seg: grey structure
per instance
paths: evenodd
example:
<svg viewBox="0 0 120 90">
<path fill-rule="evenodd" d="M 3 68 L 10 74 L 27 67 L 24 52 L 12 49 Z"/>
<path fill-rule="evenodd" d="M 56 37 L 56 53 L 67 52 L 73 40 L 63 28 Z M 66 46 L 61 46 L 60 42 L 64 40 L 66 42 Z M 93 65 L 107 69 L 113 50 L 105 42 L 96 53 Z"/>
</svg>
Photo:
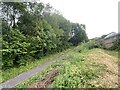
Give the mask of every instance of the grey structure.
<svg viewBox="0 0 120 90">
<path fill-rule="evenodd" d="M 120 33 L 119 33 L 111 32 L 113 33 L 110 33 L 103 39 L 102 40 L 103 47 L 104 45 L 106 49 L 107 47 L 107 49 L 113 46 L 113 44 L 116 40 L 120 39 Z"/>
</svg>

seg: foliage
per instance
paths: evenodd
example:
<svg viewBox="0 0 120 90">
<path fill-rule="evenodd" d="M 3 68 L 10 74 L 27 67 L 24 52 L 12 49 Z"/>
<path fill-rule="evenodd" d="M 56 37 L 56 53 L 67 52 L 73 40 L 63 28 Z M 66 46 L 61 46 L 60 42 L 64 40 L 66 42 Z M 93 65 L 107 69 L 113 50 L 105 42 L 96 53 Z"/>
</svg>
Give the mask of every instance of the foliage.
<svg viewBox="0 0 120 90">
<path fill-rule="evenodd" d="M 101 44 L 97 41 L 92 40 L 88 41 L 88 42 L 83 44 L 84 47 L 88 49 L 99 48 L 101 47 Z"/>
<path fill-rule="evenodd" d="M 25 61 L 21 61 L 24 57 L 24 60 L 26 60 L 25 57 L 26 57 L 28 52 L 27 51 L 27 50 L 30 45 L 30 43 L 25 42 L 26 37 L 24 37 L 22 33 L 18 30 L 10 30 L 9 35 L 10 36 L 3 36 L 3 39 L 6 38 L 10 37 L 9 38 L 10 43 L 9 41 L 9 43 L 4 40 L 3 41 L 3 51 L 2 49 L 3 57 L 3 68 L 6 67 L 7 69 L 7 66 L 11 66 L 15 64 L 16 65 L 21 64 L 21 65 L 25 63 Z M 21 60 L 20 58 L 21 56 Z"/>
<path fill-rule="evenodd" d="M 84 30 L 77 24 L 78 26 L 73 25 L 70 21 L 65 18 L 52 7 L 48 4 L 46 5 L 42 3 L 32 2 L 9 2 L 11 3 L 5 2 L 1 2 L 3 18 L 2 22 L 3 40 L 2 38 L 3 47 L 2 51 L 3 55 L 3 60 L 2 69 L 4 70 L 9 68 L 23 66 L 23 65 L 27 65 L 28 62 L 32 60 L 33 62 L 35 59 L 39 59 L 42 57 L 53 53 L 60 52 L 70 47 L 71 43 L 75 44 L 69 40 L 72 38 L 72 34 L 71 33 L 73 29 L 74 28 L 79 27 L 79 34 L 77 34 L 77 29 L 75 36 L 77 43 L 79 43 L 84 40 L 86 40 L 83 38 L 87 37 L 85 30 Z M 84 27 L 85 29 L 85 25 L 81 25 Z"/>
<path fill-rule="evenodd" d="M 77 88 L 88 87 L 92 87 L 92 83 L 91 85 L 90 80 L 96 77 L 98 73 L 97 69 L 96 71 L 92 70 L 88 67 L 86 66 L 90 64 L 86 61 L 86 59 L 83 54 L 77 53 L 79 52 L 75 53 L 74 51 L 74 57 L 70 60 L 64 64 L 63 68 L 62 68 L 60 73 L 56 78 L 54 82 L 52 83 L 51 87 L 54 88 Z"/>
<path fill-rule="evenodd" d="M 113 47 L 112 45 L 111 50 L 115 50 L 120 51 L 120 39 L 115 39 L 117 40 L 113 42 Z"/>
<path fill-rule="evenodd" d="M 71 43 L 72 41 L 73 45 L 77 45 L 82 42 L 84 41 L 88 41 L 88 38 L 85 31 L 86 27 L 85 29 L 85 25 L 81 24 L 80 26 L 78 23 L 72 23 L 72 38 L 70 40 Z"/>
<path fill-rule="evenodd" d="M 42 71 L 37 74 L 34 76 L 29 78 L 28 80 L 24 81 L 16 86 L 17 89 L 23 89 L 29 86 L 30 85 L 35 83 L 45 78 L 46 74 L 47 76 L 49 72 L 50 71 L 57 67 L 58 66 L 63 66 L 64 65 L 63 60 L 58 60 L 60 61 L 56 61 L 56 62 L 51 64 Z M 72 49 L 68 49 L 64 51 L 60 53 L 59 52 L 59 56 L 60 55 L 65 54 L 67 53 L 65 52 L 67 52 Z M 52 60 L 54 58 L 52 54 L 50 57 Z M 55 53 L 55 57 L 58 56 L 58 55 L 57 53 L 56 55 Z M 65 55 L 65 58 L 69 56 L 66 56 L 69 54 Z M 45 57 L 45 59 L 43 61 L 47 59 Z M 37 64 L 37 63 L 36 62 L 36 64 Z"/>
<path fill-rule="evenodd" d="M 76 48 L 74 49 L 72 49 L 71 53 L 67 54 L 63 60 L 55 61 L 57 62 L 53 63 L 44 70 L 35 76 L 30 78 L 30 79 L 25 81 L 21 83 L 17 86 L 18 90 L 20 88 L 25 88 L 32 84 L 37 82 L 41 80 L 47 75 L 49 71 L 55 69 L 57 67 L 61 67 L 60 72 L 58 75 L 59 76 L 56 76 L 54 81 L 53 81 L 51 85 L 48 86 L 51 88 L 57 88 L 61 89 L 68 88 L 90 88 L 95 86 L 91 83 L 91 80 L 95 79 L 96 78 L 103 73 L 101 71 L 105 68 L 106 68 L 105 66 L 94 62 L 93 60 L 88 60 L 86 56 L 89 53 L 91 53 L 91 51 L 87 49 L 86 51 L 81 53 L 77 52 L 76 53 Z"/>
<path fill-rule="evenodd" d="M 2 80 L 0 82 L 1 83 L 14 77 L 18 75 L 23 72 L 25 72 L 37 66 L 42 64 L 55 58 L 67 52 L 68 52 L 69 48 L 68 50 L 55 54 L 49 55 L 48 57 L 48 55 L 44 57 L 42 57 L 42 59 L 35 60 L 33 61 L 34 60 L 29 60 L 29 63 L 28 61 L 25 67 L 24 65 L 17 67 L 19 68 L 14 67 L 1 71 L 0 73 L 2 73 Z M 9 62 L 13 60 L 11 60 L 8 62 L 6 63 L 11 63 Z"/>
</svg>

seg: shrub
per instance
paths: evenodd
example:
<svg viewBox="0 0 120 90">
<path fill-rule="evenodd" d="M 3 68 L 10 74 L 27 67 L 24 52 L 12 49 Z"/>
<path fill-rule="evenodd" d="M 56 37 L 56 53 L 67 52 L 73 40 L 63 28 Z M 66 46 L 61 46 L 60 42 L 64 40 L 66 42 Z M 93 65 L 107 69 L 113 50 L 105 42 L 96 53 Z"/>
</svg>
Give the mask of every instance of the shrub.
<svg viewBox="0 0 120 90">
<path fill-rule="evenodd" d="M 120 51 L 120 39 L 116 39 L 118 40 L 114 41 L 113 46 L 109 49 L 114 50 Z"/>
<path fill-rule="evenodd" d="M 13 66 L 13 60 L 7 59 L 9 60 L 3 60 L 2 62 L 2 66 L 4 67 L 1 67 L 5 69 Z"/>
<path fill-rule="evenodd" d="M 90 40 L 90 41 L 86 43 L 85 42 L 83 46 L 88 49 L 99 48 L 101 47 L 100 43 L 98 41 Z"/>
</svg>

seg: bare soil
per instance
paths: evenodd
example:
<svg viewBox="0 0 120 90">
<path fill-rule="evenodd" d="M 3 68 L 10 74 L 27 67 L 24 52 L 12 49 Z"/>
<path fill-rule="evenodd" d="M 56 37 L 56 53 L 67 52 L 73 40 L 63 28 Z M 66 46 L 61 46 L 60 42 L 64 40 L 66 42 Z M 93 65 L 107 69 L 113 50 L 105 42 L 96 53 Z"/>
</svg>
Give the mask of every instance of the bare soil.
<svg viewBox="0 0 120 90">
<path fill-rule="evenodd" d="M 49 74 L 42 80 L 36 83 L 32 84 L 32 85 L 27 87 L 27 90 L 32 90 L 32 88 L 48 88 L 48 87 L 54 80 L 56 75 L 57 76 L 58 75 L 60 68 L 59 67 L 49 72 Z"/>
</svg>

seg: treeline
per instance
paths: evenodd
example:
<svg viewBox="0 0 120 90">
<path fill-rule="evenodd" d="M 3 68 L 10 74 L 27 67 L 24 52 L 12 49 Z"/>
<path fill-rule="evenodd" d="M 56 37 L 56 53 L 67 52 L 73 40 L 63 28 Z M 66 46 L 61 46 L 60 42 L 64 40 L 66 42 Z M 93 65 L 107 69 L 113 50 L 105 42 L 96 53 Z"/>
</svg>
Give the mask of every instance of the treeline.
<svg viewBox="0 0 120 90">
<path fill-rule="evenodd" d="M 15 66 L 17 66 L 26 65 L 26 64 L 29 60 L 33 60 L 41 58 L 43 56 L 54 53 L 59 52 L 66 49 L 72 45 L 77 45 L 81 42 L 85 41 L 88 39 L 85 31 L 85 25 L 81 24 L 80 26 L 78 23 L 72 23 L 61 15 L 60 13 L 48 4 L 39 3 L 33 2 L 35 3 L 27 2 L 1 2 L 2 9 L 2 13 L 1 11 L 3 17 L 2 20 L 2 56 L 3 54 L 2 61 L 3 62 L 2 67 L 4 69 L 9 68 Z"/>
</svg>

